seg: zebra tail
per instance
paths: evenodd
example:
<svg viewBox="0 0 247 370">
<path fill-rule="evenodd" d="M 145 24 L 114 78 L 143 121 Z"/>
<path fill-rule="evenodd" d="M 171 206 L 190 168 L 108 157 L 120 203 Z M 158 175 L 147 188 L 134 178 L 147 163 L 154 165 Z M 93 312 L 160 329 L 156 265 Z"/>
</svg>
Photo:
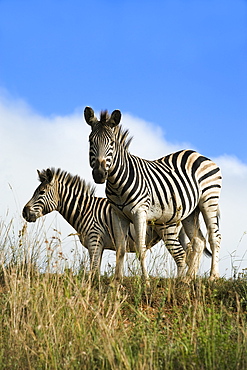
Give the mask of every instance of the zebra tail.
<svg viewBox="0 0 247 370">
<path fill-rule="evenodd" d="M 210 250 L 206 247 L 205 247 L 203 251 L 204 255 L 209 258 L 210 257 L 212 257 L 212 254 Z"/>
<path fill-rule="evenodd" d="M 210 257 L 212 257 L 212 254 L 210 250 L 206 247 L 205 247 L 203 252 L 205 256 L 209 258 Z M 218 205 L 217 214 L 217 220 L 219 224 L 220 214 L 220 209 Z"/>
</svg>

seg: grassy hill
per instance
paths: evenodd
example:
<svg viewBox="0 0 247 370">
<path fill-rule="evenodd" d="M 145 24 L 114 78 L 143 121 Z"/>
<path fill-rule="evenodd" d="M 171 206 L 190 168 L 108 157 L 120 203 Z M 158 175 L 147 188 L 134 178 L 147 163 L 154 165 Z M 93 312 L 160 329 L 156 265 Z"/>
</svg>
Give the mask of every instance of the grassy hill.
<svg viewBox="0 0 247 370">
<path fill-rule="evenodd" d="M 244 273 L 236 279 L 220 279 L 212 284 L 205 278 L 199 278 L 192 282 L 190 286 L 185 286 L 175 279 L 151 277 L 151 289 L 146 290 L 139 276 L 126 277 L 121 287 L 116 288 L 112 282 L 112 276 L 101 276 L 100 281 L 96 278 L 92 280 L 82 269 L 77 275 L 67 268 L 63 274 L 40 271 L 33 258 L 27 259 L 23 253 L 16 254 L 27 247 L 27 240 L 22 229 L 18 236 L 12 235 L 12 258 L 6 263 L 2 263 L 0 271 L 0 313 L 1 317 L 0 334 L 0 369 L 144 369 L 247 369 L 247 277 Z"/>
</svg>

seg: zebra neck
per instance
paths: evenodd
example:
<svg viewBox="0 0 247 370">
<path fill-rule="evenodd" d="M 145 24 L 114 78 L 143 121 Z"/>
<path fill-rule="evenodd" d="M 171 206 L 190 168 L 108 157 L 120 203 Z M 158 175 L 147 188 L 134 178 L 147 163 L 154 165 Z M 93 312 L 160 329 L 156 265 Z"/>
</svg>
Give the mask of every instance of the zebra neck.
<svg viewBox="0 0 247 370">
<path fill-rule="evenodd" d="M 78 190 L 70 186 L 65 187 L 63 186 L 59 193 L 59 200 L 58 211 L 69 224 L 80 234 L 83 230 L 82 230 L 84 222 L 83 223 L 84 219 L 93 206 L 94 201 L 95 197 L 85 193 L 82 189 Z"/>
<path fill-rule="evenodd" d="M 138 162 L 139 158 L 130 154 L 129 152 L 125 151 L 118 151 L 115 156 L 113 162 L 114 163 L 108 173 L 107 184 L 107 192 L 111 192 L 114 188 L 114 193 L 119 195 L 123 193 L 123 188 L 127 190 L 126 186 L 131 186 L 136 177 L 135 172 L 134 165 L 135 167 L 135 162 Z"/>
<path fill-rule="evenodd" d="M 131 154 L 124 150 L 123 150 L 120 145 L 116 151 L 115 155 L 113 156 L 112 165 L 108 172 L 108 176 L 107 181 L 111 183 L 112 185 L 117 186 L 123 176 L 128 173 L 129 164 L 131 161 Z"/>
</svg>

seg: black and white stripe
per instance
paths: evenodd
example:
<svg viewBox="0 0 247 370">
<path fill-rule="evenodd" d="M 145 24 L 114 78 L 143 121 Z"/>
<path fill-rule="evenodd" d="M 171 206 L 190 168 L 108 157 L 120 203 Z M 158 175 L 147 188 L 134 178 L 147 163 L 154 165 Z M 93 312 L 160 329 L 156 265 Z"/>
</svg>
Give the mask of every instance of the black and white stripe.
<svg viewBox="0 0 247 370">
<path fill-rule="evenodd" d="M 77 232 L 81 242 L 89 251 L 91 269 L 99 270 L 104 249 L 115 250 L 115 241 L 113 221 L 115 213 L 109 202 L 106 198 L 94 197 L 94 187 L 82 180 L 77 176 L 73 176 L 65 171 L 51 168 L 38 173 L 41 183 L 35 191 L 32 197 L 28 202 L 23 209 L 23 217 L 29 222 L 34 222 L 40 217 L 55 210 L 61 214 Z M 147 244 L 148 248 L 153 246 L 161 239 L 151 226 L 147 231 Z M 131 225 L 127 240 L 127 252 L 136 252 L 135 243 L 135 237 L 133 225 Z M 186 246 L 184 240 L 184 247 Z"/>
<path fill-rule="evenodd" d="M 185 259 L 189 267 L 187 273 L 187 282 L 197 271 L 201 254 L 206 242 L 200 230 L 198 216 L 202 213 L 208 232 L 208 238 L 212 252 L 212 260 L 210 278 L 213 279 L 219 276 L 218 267 L 218 261 L 221 238 L 218 225 L 218 205 L 221 186 L 221 173 L 219 167 L 211 160 L 192 150 L 182 150 L 153 161 L 146 160 L 130 154 L 128 149 L 130 141 L 127 130 L 123 132 L 119 125 L 121 118 L 121 112 L 116 110 L 110 115 L 106 112 L 102 112 L 99 122 L 95 116 L 92 108 L 86 107 L 84 113 L 85 119 L 92 129 L 89 139 L 90 145 L 90 164 L 93 169 L 93 178 L 96 183 L 106 183 L 106 196 L 116 210 L 121 221 L 122 231 L 116 236 L 118 248 L 121 249 L 117 263 L 121 266 L 116 269 L 116 279 L 121 278 L 121 268 L 125 247 L 121 241 L 131 221 L 135 226 L 137 248 L 140 258 L 144 277 L 148 279 L 144 254 L 145 246 L 145 236 L 147 222 L 152 222 L 158 235 L 163 239 L 167 247 L 175 259 L 180 270 L 184 270 Z M 178 240 L 178 226 L 181 222 L 190 241 L 191 247 L 186 255 Z"/>
</svg>

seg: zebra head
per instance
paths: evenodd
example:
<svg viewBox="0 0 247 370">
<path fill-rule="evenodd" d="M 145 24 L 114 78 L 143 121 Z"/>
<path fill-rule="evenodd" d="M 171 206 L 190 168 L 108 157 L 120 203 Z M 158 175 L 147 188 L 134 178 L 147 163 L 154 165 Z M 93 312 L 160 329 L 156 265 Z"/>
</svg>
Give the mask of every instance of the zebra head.
<svg viewBox="0 0 247 370">
<path fill-rule="evenodd" d="M 93 109 L 87 106 L 84 111 L 84 115 L 86 122 L 92 127 L 92 131 L 89 137 L 90 148 L 89 155 L 90 165 L 93 170 L 92 172 L 93 178 L 96 183 L 101 184 L 105 182 L 107 178 L 108 172 L 112 164 L 114 146 L 115 142 L 114 128 L 118 125 L 121 119 L 121 112 L 118 110 L 114 110 L 110 116 L 106 111 L 101 112 L 100 121 L 95 117 Z"/>
<path fill-rule="evenodd" d="M 48 169 L 41 171 L 43 172 L 38 171 L 39 179 L 41 183 L 35 191 L 32 197 L 26 205 L 24 206 L 22 214 L 26 221 L 31 222 L 35 222 L 37 218 L 38 218 L 56 209 L 58 204 L 58 200 L 56 196 L 57 191 L 56 190 L 56 184 L 54 180 L 54 170 Z"/>
</svg>

